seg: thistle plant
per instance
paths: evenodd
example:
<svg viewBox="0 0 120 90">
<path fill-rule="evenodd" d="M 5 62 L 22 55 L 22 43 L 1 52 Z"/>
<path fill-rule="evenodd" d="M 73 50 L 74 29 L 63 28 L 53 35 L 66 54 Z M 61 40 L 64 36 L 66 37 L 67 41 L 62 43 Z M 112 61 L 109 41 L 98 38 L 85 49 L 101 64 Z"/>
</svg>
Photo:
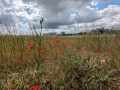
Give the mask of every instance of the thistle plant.
<svg viewBox="0 0 120 90">
<path fill-rule="evenodd" d="M 42 32 L 42 23 L 43 25 L 44 18 L 43 17 L 40 21 L 41 29 Z"/>
<path fill-rule="evenodd" d="M 43 17 L 40 21 L 41 29 L 40 34 L 40 38 L 39 42 L 38 42 L 40 46 L 39 50 L 41 50 L 42 42 L 42 34 L 41 36 L 42 31 L 42 27 L 44 19 Z M 41 60 L 41 56 L 39 52 L 40 61 Z M 39 63 L 39 62 L 38 61 L 38 63 Z"/>
<path fill-rule="evenodd" d="M 42 31 L 42 27 L 44 19 L 43 17 L 40 21 L 41 28 L 40 35 L 40 42 L 42 39 L 41 40 L 42 36 L 41 35 Z M 40 51 L 41 49 L 41 42 L 40 44 Z"/>
</svg>

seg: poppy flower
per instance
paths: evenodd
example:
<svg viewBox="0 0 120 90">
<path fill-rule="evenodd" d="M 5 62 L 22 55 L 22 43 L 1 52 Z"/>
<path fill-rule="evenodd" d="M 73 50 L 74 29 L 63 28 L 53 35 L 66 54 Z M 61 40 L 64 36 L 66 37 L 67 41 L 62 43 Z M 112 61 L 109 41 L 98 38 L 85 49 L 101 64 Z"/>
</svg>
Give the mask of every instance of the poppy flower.
<svg viewBox="0 0 120 90">
<path fill-rule="evenodd" d="M 59 42 L 58 38 L 57 40 L 56 38 L 55 43 L 58 44 Z"/>
<path fill-rule="evenodd" d="M 40 50 L 40 53 L 44 53 L 44 50 Z"/>
<path fill-rule="evenodd" d="M 112 49 L 108 52 L 113 53 L 115 51 Z"/>
<path fill-rule="evenodd" d="M 118 43 L 120 46 L 120 41 Z"/>
<path fill-rule="evenodd" d="M 98 51 L 100 49 L 97 47 L 96 46 L 95 51 Z"/>
<path fill-rule="evenodd" d="M 59 53 L 61 56 L 63 54 L 63 50 L 60 50 Z"/>
<path fill-rule="evenodd" d="M 113 42 L 111 41 L 108 43 L 113 44 Z"/>
<path fill-rule="evenodd" d="M 66 45 L 70 45 L 70 42 L 66 42 Z"/>
<path fill-rule="evenodd" d="M 82 47 L 79 49 L 82 50 Z"/>
<path fill-rule="evenodd" d="M 37 42 L 36 45 L 37 48 L 39 46 Z"/>
<path fill-rule="evenodd" d="M 29 45 L 28 47 L 28 51 L 29 50 L 33 49 L 33 45 Z"/>
<path fill-rule="evenodd" d="M 27 90 L 38 90 L 38 86 L 33 86 L 29 89 Z"/>
</svg>

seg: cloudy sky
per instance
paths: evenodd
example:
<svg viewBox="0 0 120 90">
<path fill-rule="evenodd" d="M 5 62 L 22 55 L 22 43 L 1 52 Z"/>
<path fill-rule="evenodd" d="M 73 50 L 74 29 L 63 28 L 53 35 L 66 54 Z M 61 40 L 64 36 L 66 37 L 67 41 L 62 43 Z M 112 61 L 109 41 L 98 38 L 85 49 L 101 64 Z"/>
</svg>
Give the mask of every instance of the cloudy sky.
<svg viewBox="0 0 120 90">
<path fill-rule="evenodd" d="M 120 0 L 0 0 L 0 30 L 2 33 L 6 33 L 6 29 L 7 29 L 13 32 L 12 30 L 13 30 L 18 33 L 31 33 L 29 22 L 31 25 L 31 27 L 35 26 L 37 31 L 40 31 L 40 25 L 39 20 L 42 18 L 44 18 L 43 29 L 43 33 L 54 32 L 55 32 L 59 33 L 63 31 L 67 33 L 76 33 L 92 29 L 101 27 L 110 28 L 120 28 Z"/>
</svg>

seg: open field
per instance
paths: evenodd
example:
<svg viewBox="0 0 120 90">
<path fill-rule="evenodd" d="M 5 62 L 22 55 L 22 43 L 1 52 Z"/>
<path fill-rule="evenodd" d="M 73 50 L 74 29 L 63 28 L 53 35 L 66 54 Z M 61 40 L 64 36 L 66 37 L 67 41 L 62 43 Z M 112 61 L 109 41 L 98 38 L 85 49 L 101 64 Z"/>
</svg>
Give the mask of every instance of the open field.
<svg viewBox="0 0 120 90">
<path fill-rule="evenodd" d="M 38 90 L 94 90 L 119 90 L 120 88 L 120 74 L 119 76 L 120 70 L 120 34 L 115 34 L 117 35 L 93 35 L 71 36 L 42 36 L 41 38 L 38 36 L 12 36 L 8 35 L 8 36 L 1 35 L 0 38 L 0 90 L 32 90 L 31 87 L 35 87 L 40 89 Z"/>
</svg>

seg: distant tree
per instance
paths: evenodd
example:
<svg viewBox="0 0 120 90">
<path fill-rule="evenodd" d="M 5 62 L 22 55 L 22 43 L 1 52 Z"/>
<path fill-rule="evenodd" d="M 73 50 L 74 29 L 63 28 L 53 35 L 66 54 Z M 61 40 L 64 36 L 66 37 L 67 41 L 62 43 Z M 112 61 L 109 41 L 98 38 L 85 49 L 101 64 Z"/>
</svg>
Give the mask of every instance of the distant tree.
<svg viewBox="0 0 120 90">
<path fill-rule="evenodd" d="M 104 27 L 102 28 L 100 28 L 99 31 L 101 34 L 105 33 L 105 31 Z"/>
<path fill-rule="evenodd" d="M 64 37 L 65 33 L 66 32 L 61 32 L 61 36 L 62 34 Z"/>
</svg>

